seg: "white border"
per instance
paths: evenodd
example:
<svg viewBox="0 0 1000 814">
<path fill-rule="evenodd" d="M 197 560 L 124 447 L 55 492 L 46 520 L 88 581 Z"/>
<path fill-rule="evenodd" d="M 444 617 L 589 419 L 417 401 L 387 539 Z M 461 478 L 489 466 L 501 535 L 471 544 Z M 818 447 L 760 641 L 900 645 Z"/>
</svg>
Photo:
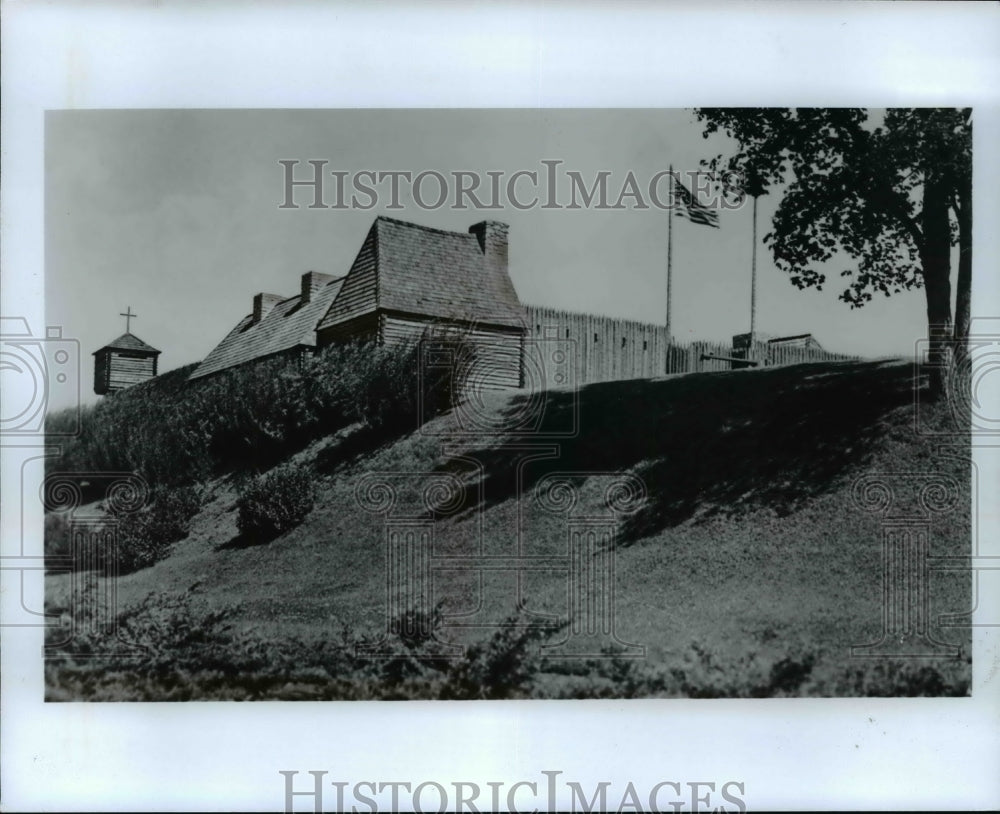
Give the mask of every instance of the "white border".
<svg viewBox="0 0 1000 814">
<path fill-rule="evenodd" d="M 50 108 L 217 107 L 677 107 L 694 105 L 972 105 L 976 107 L 976 314 L 1000 314 L 995 269 L 1000 266 L 996 235 L 1000 80 L 1000 10 L 993 4 L 816 3 L 633 4 L 425 6 L 321 4 L 55 4 L 12 1 L 3 6 L 2 310 L 43 326 L 43 111 Z M 327 769 L 331 779 L 537 780 L 542 769 L 561 769 L 567 778 L 649 786 L 661 780 L 745 780 L 751 808 L 997 808 L 1000 804 L 997 676 L 979 656 L 997 652 L 995 634 L 979 631 L 974 699 L 588 703 L 398 704 L 42 704 L 38 631 L 3 631 L 2 804 L 8 810 L 262 810 L 282 805 L 281 769 Z M 5 552 L 16 526 L 18 471 L 7 455 L 1 493 Z M 982 459 L 980 494 L 999 494 L 996 460 Z M 980 506 L 981 540 L 998 539 L 996 511 Z"/>
</svg>

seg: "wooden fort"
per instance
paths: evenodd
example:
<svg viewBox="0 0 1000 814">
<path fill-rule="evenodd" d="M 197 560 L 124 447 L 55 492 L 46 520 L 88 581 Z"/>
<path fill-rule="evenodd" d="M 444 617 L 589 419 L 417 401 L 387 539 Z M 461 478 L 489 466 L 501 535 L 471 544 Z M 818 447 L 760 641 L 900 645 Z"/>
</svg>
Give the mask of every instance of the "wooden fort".
<svg viewBox="0 0 1000 814">
<path fill-rule="evenodd" d="M 144 342 L 130 332 L 130 319 L 135 317 L 130 308 L 122 316 L 126 316 L 126 333 L 94 352 L 94 392 L 99 395 L 112 394 L 157 376 L 158 357 L 161 352 Z"/>
<path fill-rule="evenodd" d="M 524 311 L 508 273 L 508 225 L 492 221 L 479 222 L 464 232 L 445 231 L 381 216 L 372 225 L 347 273 L 341 277 L 312 271 L 302 274 L 299 293 L 290 297 L 266 293 L 255 294 L 252 309 L 207 356 L 189 378 L 196 380 L 257 359 L 280 354 L 302 354 L 333 343 L 359 339 L 391 344 L 417 339 L 430 326 L 459 329 L 466 339 L 474 343 L 486 378 L 479 383 L 487 387 L 521 387 L 523 374 Z"/>
<path fill-rule="evenodd" d="M 251 311 L 239 321 L 189 376 L 197 380 L 260 359 L 277 355 L 301 356 L 333 343 L 362 339 L 387 344 L 416 340 L 430 326 L 458 330 L 475 348 L 475 381 L 479 387 L 543 389 L 691 372 L 705 372 L 847 358 L 825 352 L 810 334 L 776 338 L 750 334 L 734 336 L 732 343 L 677 344 L 665 326 L 522 304 L 508 273 L 508 226 L 497 221 L 483 221 L 462 232 L 446 231 L 381 216 L 375 219 L 346 274 L 335 275 L 309 271 L 301 276 L 299 292 L 291 296 L 267 293 L 255 294 Z"/>
</svg>

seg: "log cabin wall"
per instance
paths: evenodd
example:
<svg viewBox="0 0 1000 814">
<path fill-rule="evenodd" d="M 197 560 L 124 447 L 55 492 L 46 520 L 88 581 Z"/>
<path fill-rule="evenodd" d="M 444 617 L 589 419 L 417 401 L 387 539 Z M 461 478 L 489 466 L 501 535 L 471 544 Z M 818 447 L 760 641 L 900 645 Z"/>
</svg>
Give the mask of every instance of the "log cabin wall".
<svg viewBox="0 0 1000 814">
<path fill-rule="evenodd" d="M 521 330 L 507 327 L 476 324 L 443 323 L 413 315 L 382 313 L 380 317 L 379 330 L 380 341 L 388 345 L 419 341 L 426 331 L 452 333 L 460 337 L 474 349 L 474 356 L 466 360 L 468 374 L 473 385 L 488 390 L 496 389 L 519 388 L 523 385 L 523 368 L 522 364 L 523 338 Z"/>
<path fill-rule="evenodd" d="M 94 353 L 94 392 L 99 395 L 105 395 L 123 390 L 153 378 L 157 375 L 159 351 L 143 342 L 132 334 L 126 333 Z"/>
<path fill-rule="evenodd" d="M 156 375 L 156 357 L 133 354 L 112 349 L 109 353 L 108 366 L 108 387 L 110 391 L 121 390 L 150 379 Z"/>
</svg>

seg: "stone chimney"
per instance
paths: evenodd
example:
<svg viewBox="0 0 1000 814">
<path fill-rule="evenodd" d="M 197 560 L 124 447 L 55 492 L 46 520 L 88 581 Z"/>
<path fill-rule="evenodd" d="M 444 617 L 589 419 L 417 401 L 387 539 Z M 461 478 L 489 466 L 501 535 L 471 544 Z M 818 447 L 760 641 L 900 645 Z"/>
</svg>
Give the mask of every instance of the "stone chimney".
<svg viewBox="0 0 1000 814">
<path fill-rule="evenodd" d="M 481 221 L 468 228 L 469 232 L 476 236 L 481 250 L 484 256 L 484 267 L 490 274 L 502 273 L 506 274 L 508 269 L 508 224 L 497 221 Z"/>
<path fill-rule="evenodd" d="M 310 302 L 314 294 L 321 288 L 329 282 L 334 279 L 334 275 L 324 274 L 310 270 L 301 276 L 301 291 L 300 306 Z"/>
<path fill-rule="evenodd" d="M 253 299 L 253 312 L 251 324 L 257 324 L 271 311 L 276 304 L 286 298 L 279 295 L 266 293 L 257 293 Z"/>
</svg>

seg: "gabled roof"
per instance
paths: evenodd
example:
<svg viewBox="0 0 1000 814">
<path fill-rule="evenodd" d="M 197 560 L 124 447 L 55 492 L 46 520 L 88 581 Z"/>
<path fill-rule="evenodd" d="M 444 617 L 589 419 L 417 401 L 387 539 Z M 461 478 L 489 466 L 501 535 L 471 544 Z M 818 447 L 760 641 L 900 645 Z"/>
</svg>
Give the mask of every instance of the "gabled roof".
<svg viewBox="0 0 1000 814">
<path fill-rule="evenodd" d="M 316 325 L 327 311 L 340 290 L 344 277 L 330 279 L 313 293 L 308 302 L 300 306 L 302 294 L 278 301 L 258 323 L 253 324 L 253 313 L 246 315 L 226 337 L 209 354 L 189 378 L 194 379 L 208 375 L 260 358 L 301 346 L 316 346 Z"/>
<path fill-rule="evenodd" d="M 376 310 L 392 310 L 436 318 L 518 327 L 524 324 L 523 310 L 507 270 L 489 268 L 476 235 L 466 232 L 451 232 L 379 216 L 371 228 L 337 298 L 319 325 L 321 329 Z"/>
<path fill-rule="evenodd" d="M 162 353 L 129 332 L 126 333 L 91 354 L 95 355 L 106 349 L 136 351 L 154 354 Z"/>
</svg>

